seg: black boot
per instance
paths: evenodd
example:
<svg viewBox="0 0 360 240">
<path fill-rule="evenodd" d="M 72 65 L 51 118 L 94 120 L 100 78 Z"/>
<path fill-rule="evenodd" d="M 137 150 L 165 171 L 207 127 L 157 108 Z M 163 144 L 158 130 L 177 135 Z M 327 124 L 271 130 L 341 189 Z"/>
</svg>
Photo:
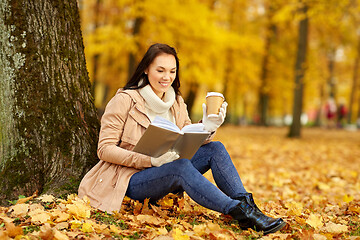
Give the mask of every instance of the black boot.
<svg viewBox="0 0 360 240">
<path fill-rule="evenodd" d="M 280 218 L 272 218 L 265 215 L 260 210 L 256 205 L 254 201 L 251 193 L 247 193 L 242 196 L 235 198 L 241 202 L 232 210 L 229 213 L 234 219 L 238 221 L 239 226 L 243 229 L 247 229 L 250 228 L 256 231 L 263 231 L 264 235 L 276 232 L 282 228 L 287 224 Z"/>
</svg>

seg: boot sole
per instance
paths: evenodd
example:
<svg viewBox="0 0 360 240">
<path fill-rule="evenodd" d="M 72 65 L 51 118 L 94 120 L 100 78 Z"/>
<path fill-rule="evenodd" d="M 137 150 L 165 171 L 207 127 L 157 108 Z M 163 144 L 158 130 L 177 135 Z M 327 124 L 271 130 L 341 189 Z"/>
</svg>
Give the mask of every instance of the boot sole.
<svg viewBox="0 0 360 240">
<path fill-rule="evenodd" d="M 269 233 L 274 233 L 280 230 L 288 223 L 285 222 L 283 222 L 273 228 L 269 230 L 265 231 L 264 230 L 264 235 L 271 234 Z"/>
</svg>

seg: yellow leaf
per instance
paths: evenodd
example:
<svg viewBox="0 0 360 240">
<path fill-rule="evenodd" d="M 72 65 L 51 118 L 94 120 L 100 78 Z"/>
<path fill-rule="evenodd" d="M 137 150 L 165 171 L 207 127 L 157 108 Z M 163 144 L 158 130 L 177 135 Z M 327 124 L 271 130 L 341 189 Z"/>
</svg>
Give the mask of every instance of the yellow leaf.
<svg viewBox="0 0 360 240">
<path fill-rule="evenodd" d="M 314 234 L 313 236 L 314 240 L 327 240 L 328 238 L 326 236 L 319 234 Z"/>
<path fill-rule="evenodd" d="M 289 202 L 284 205 L 290 210 L 288 210 L 290 215 L 300 216 L 302 213 L 303 208 L 303 204 L 300 202 Z"/>
<path fill-rule="evenodd" d="M 332 223 L 334 222 L 331 222 L 327 223 L 325 227 L 321 229 L 324 231 L 332 233 L 338 233 L 347 232 L 348 230 L 348 226 L 340 224 Z"/>
<path fill-rule="evenodd" d="M 121 232 L 121 230 L 114 225 L 110 225 L 110 231 L 116 234 L 120 234 Z"/>
<path fill-rule="evenodd" d="M 80 228 L 81 224 L 82 225 L 81 221 L 77 220 L 72 220 L 71 222 L 70 220 L 71 228 L 71 229 L 75 229 Z"/>
<path fill-rule="evenodd" d="M 93 229 L 91 223 L 87 222 L 85 222 L 82 226 L 81 231 L 85 233 L 89 233 L 93 232 Z"/>
<path fill-rule="evenodd" d="M 348 211 L 360 214 L 360 206 L 350 206 L 348 210 Z"/>
<path fill-rule="evenodd" d="M 5 222 L 6 232 L 9 237 L 13 238 L 19 235 L 22 235 L 23 233 L 23 231 L 21 227 L 17 226 L 16 227 L 13 223 L 9 223 Z"/>
<path fill-rule="evenodd" d="M 47 222 L 49 219 L 50 221 L 50 215 L 48 213 L 44 212 L 42 213 L 36 214 L 32 216 L 31 217 L 32 222 L 38 222 L 43 224 Z"/>
<path fill-rule="evenodd" d="M 67 222 L 61 222 L 57 224 L 56 223 L 55 228 L 59 230 L 66 229 L 70 226 L 69 225 Z"/>
<path fill-rule="evenodd" d="M 140 223 L 145 224 L 150 224 L 159 225 L 164 222 L 161 218 L 156 217 L 148 215 L 144 215 L 143 214 L 136 216 L 136 218 Z"/>
<path fill-rule="evenodd" d="M 350 195 L 347 195 L 347 194 L 343 196 L 343 201 L 347 203 L 348 203 L 354 200 L 354 197 Z"/>
<path fill-rule="evenodd" d="M 29 204 L 25 204 L 24 203 L 20 204 L 17 204 L 13 206 L 10 207 L 10 210 L 13 210 L 13 214 L 17 216 L 21 216 L 22 217 L 26 216 L 29 209 Z"/>
<path fill-rule="evenodd" d="M 173 230 L 172 236 L 174 239 L 175 240 L 189 240 L 190 238 L 189 236 L 183 233 L 180 229 L 177 228 Z"/>
<path fill-rule="evenodd" d="M 206 234 L 207 226 L 204 224 L 200 224 L 202 225 L 196 225 L 193 227 L 193 231 L 198 235 L 201 236 Z"/>
<path fill-rule="evenodd" d="M 42 200 L 40 201 L 44 202 L 53 202 L 55 198 L 54 196 L 45 194 L 43 195 L 42 195 L 36 199 Z"/>
<path fill-rule="evenodd" d="M 63 233 L 55 229 L 54 232 L 54 239 L 57 240 L 69 240 L 69 237 Z"/>
<path fill-rule="evenodd" d="M 0 231 L 0 239 L 6 240 L 10 240 L 10 236 L 9 238 L 5 231 L 1 230 Z"/>
<path fill-rule="evenodd" d="M 331 187 L 327 184 L 320 182 L 318 182 L 317 185 L 317 187 L 321 190 L 325 191 L 330 189 Z"/>
<path fill-rule="evenodd" d="M 38 193 L 34 193 L 33 195 L 29 197 L 23 198 L 17 200 L 16 204 L 19 204 L 24 203 L 30 200 L 36 196 L 37 194 Z"/>
<path fill-rule="evenodd" d="M 216 231 L 220 231 L 221 229 L 221 227 L 217 224 L 210 222 L 208 224 L 207 222 L 207 227 L 211 232 Z"/>
<path fill-rule="evenodd" d="M 315 229 L 318 229 L 323 226 L 323 218 L 319 215 L 311 213 L 309 217 L 306 221 L 306 223 Z"/>
<path fill-rule="evenodd" d="M 29 240 L 29 237 L 27 236 L 21 235 L 19 235 L 15 237 L 14 240 Z"/>
<path fill-rule="evenodd" d="M 166 197 L 160 200 L 160 205 L 166 207 L 172 207 L 174 203 L 173 199 Z"/>
<path fill-rule="evenodd" d="M 168 232 L 166 228 L 158 228 L 157 230 L 157 234 L 162 235 L 166 235 Z"/>
<path fill-rule="evenodd" d="M 66 206 L 68 210 L 69 213 L 73 215 L 77 218 L 89 218 L 91 213 L 90 208 L 89 206 L 84 203 L 77 201 L 72 204 L 67 204 Z"/>
</svg>

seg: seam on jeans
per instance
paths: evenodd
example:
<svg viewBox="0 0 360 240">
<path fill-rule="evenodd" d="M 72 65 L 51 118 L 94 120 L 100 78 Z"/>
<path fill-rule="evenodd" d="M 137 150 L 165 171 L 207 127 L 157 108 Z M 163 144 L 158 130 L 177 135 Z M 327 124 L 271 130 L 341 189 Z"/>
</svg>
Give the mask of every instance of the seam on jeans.
<svg viewBox="0 0 360 240">
<path fill-rule="evenodd" d="M 227 182 L 229 181 L 225 181 L 226 183 L 232 191 L 234 193 L 235 193 L 235 189 Z M 218 170 L 219 168 L 219 167 L 216 160 L 213 161 L 217 168 Z M 218 171 L 223 179 L 226 179 L 224 175 L 223 175 L 221 171 Z M 213 159 L 212 157 L 211 159 Z"/>
</svg>

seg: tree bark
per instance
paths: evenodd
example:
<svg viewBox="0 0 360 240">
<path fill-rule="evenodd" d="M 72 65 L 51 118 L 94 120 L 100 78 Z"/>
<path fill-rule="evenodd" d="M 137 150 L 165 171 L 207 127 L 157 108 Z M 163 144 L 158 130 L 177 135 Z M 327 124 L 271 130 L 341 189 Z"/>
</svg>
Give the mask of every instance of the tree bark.
<svg viewBox="0 0 360 240">
<path fill-rule="evenodd" d="M 20 194 L 29 195 L 36 191 L 61 194 L 70 188 L 77 189 L 77 184 L 81 178 L 97 160 L 96 153 L 96 146 L 99 123 L 93 101 L 85 60 L 78 8 L 76 0 L 0 0 L 0 32 L 1 36 L 0 57 L 1 78 L 0 89 L 0 201 L 13 198 Z"/>
<path fill-rule="evenodd" d="M 271 47 L 273 43 L 276 38 L 276 29 L 277 29 L 276 25 L 272 22 L 272 18 L 275 11 L 274 7 L 270 4 L 267 11 L 268 24 L 266 32 L 264 52 L 262 62 L 260 79 L 261 85 L 259 91 L 259 99 L 258 110 L 260 119 L 259 120 L 259 125 L 264 126 L 268 126 L 268 112 L 270 96 L 269 95 L 269 85 L 268 80 L 269 70 L 268 72 L 269 65 L 269 61 L 271 53 Z"/>
<path fill-rule="evenodd" d="M 136 69 L 137 63 L 138 63 L 136 59 L 135 53 L 131 52 L 132 53 L 129 53 L 128 71 L 128 79 L 130 79 L 134 73 Z M 140 32 L 141 27 L 143 20 L 143 18 L 141 17 L 137 17 L 135 20 L 134 24 L 133 33 L 133 37 L 136 38 L 136 37 Z M 138 42 L 137 43 L 137 47 L 140 48 L 140 46 Z"/>
<path fill-rule="evenodd" d="M 347 118 L 347 123 L 351 125 L 353 113 L 353 106 L 355 99 L 356 91 L 358 88 L 358 78 L 360 62 L 360 34 L 358 40 L 357 52 L 356 57 L 354 62 L 353 79 L 352 85 L 350 98 L 349 105 L 349 110 Z M 358 119 L 360 116 L 360 98 L 359 96 L 358 115 Z"/>
<path fill-rule="evenodd" d="M 194 104 L 197 92 L 198 92 L 199 86 L 197 83 L 193 82 L 190 83 L 190 88 L 188 93 L 185 99 L 185 103 L 187 104 L 187 109 L 190 117 L 191 115 L 192 117 L 192 111 Z"/>
<path fill-rule="evenodd" d="M 303 101 L 303 91 L 304 85 L 303 80 L 305 72 L 306 55 L 308 38 L 308 23 L 307 10 L 307 6 L 304 4 L 301 9 L 301 11 L 304 15 L 304 18 L 300 22 L 299 26 L 299 30 L 297 56 L 295 68 L 295 86 L 294 90 L 293 113 L 293 119 L 288 136 L 291 137 L 300 137 L 301 133 L 301 117 Z"/>
</svg>

